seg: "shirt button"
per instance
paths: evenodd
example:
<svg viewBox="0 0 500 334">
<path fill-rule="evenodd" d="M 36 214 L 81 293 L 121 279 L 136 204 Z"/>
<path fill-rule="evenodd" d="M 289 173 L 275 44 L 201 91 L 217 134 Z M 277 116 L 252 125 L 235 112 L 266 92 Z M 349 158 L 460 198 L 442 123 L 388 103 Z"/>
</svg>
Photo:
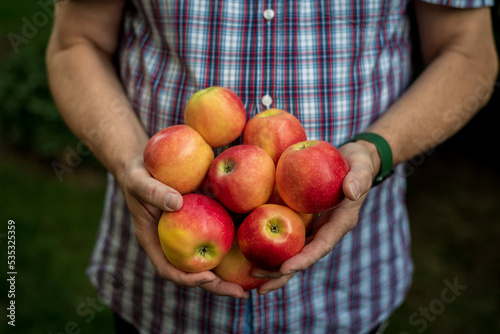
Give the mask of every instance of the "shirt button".
<svg viewBox="0 0 500 334">
<path fill-rule="evenodd" d="M 271 105 L 273 101 L 273 99 L 268 95 L 264 95 L 261 100 L 261 102 L 265 107 L 269 108 Z"/>
<path fill-rule="evenodd" d="M 268 19 L 268 21 L 273 19 L 275 15 L 274 11 L 272 10 L 274 9 L 267 9 L 263 12 L 263 16 L 267 21 Z"/>
</svg>

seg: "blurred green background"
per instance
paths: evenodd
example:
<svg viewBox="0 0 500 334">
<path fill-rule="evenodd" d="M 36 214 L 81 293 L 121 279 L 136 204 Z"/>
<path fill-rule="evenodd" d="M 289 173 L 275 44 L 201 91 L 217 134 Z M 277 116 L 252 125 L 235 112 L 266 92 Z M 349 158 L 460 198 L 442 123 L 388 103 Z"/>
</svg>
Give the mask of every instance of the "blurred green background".
<svg viewBox="0 0 500 334">
<path fill-rule="evenodd" d="M 33 0 L 0 1 L 0 260 L 2 271 L 0 283 L 0 333 L 62 333 L 74 331 L 82 333 L 111 333 L 113 327 L 110 309 L 91 302 L 98 297 L 84 274 L 93 246 L 101 213 L 105 187 L 105 170 L 91 155 L 80 154 L 80 159 L 69 160 L 76 150 L 83 152 L 78 140 L 70 133 L 59 116 L 47 89 L 44 59 L 44 51 L 50 31 L 52 6 L 43 6 Z M 500 333 L 500 254 L 498 245 L 500 238 L 500 179 L 497 161 L 500 94 L 497 90 L 489 104 L 458 134 L 435 150 L 412 161 L 407 195 L 413 240 L 412 249 L 416 269 L 412 288 L 406 301 L 390 318 L 386 333 Z M 7 226 L 9 219 L 16 222 L 16 328 L 8 327 L 6 317 L 8 283 L 4 275 L 7 271 Z M 461 288 L 452 302 L 445 302 L 442 293 L 448 284 L 459 284 Z M 53 170 L 53 162 L 74 166 L 59 178 Z M 492 10 L 498 46 L 500 12 L 497 4 Z"/>
</svg>

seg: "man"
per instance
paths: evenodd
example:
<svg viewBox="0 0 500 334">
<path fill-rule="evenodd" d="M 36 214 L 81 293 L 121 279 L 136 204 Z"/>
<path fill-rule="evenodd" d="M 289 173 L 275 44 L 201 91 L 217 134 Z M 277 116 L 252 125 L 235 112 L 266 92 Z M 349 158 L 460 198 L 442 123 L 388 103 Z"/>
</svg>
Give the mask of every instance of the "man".
<svg viewBox="0 0 500 334">
<path fill-rule="evenodd" d="M 86 142 L 110 173 L 105 210 L 94 255 L 88 273 L 100 296 L 122 320 L 144 333 L 202 332 L 309 333 L 367 333 L 376 329 L 403 300 L 411 282 L 410 237 L 404 201 L 404 180 L 400 163 L 444 141 L 463 126 L 490 97 L 498 66 L 492 35 L 489 8 L 491 1 L 431 0 L 427 2 L 387 1 L 208 1 L 72 0 L 58 2 L 47 58 L 51 89 L 60 112 L 74 133 Z M 233 90 L 242 98 L 249 117 L 268 107 L 284 109 L 299 117 L 310 139 L 324 139 L 340 147 L 351 168 L 342 185 L 346 198 L 338 207 L 321 215 L 320 228 L 302 252 L 284 263 L 278 271 L 255 270 L 254 275 L 273 278 L 254 292 L 244 292 L 237 284 L 225 282 L 211 272 L 185 273 L 172 266 L 162 253 L 157 234 L 157 222 L 162 210 L 178 210 L 183 202 L 177 191 L 154 180 L 143 166 L 142 151 L 149 137 L 162 128 L 182 122 L 182 111 L 191 93 L 209 86 L 223 86 Z M 410 84 L 411 72 L 408 6 L 414 6 L 425 71 Z M 373 183 L 387 177 L 393 165 L 397 172 L 373 188 Z M 468 101 L 472 95 L 477 102 L 471 109 Z M 355 135 L 354 141 L 340 146 Z"/>
</svg>

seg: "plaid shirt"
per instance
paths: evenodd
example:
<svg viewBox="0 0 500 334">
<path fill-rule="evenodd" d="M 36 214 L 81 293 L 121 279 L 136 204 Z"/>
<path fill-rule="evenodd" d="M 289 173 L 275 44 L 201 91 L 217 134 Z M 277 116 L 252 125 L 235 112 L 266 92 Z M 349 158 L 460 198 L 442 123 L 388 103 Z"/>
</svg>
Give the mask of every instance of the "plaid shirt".
<svg viewBox="0 0 500 334">
<path fill-rule="evenodd" d="M 232 89 L 243 99 L 248 118 L 268 107 L 283 109 L 297 116 L 305 127 L 309 139 L 323 139 L 337 146 L 375 121 L 405 90 L 411 78 L 409 23 L 406 13 L 408 2 L 403 0 L 330 0 L 207 1 L 133 0 L 126 12 L 119 56 L 120 72 L 126 91 L 150 136 L 165 127 L 183 122 L 183 108 L 192 93 L 209 86 L 222 86 Z M 199 288 L 185 288 L 159 278 L 147 257 L 134 238 L 132 221 L 117 182 L 110 175 L 105 209 L 94 253 L 87 273 L 102 299 L 124 318 L 133 323 L 144 333 L 241 333 L 250 328 L 255 333 L 365 333 L 388 317 L 403 300 L 410 285 L 413 268 L 410 256 L 410 234 L 404 201 L 405 183 L 402 173 L 396 174 L 371 191 L 362 208 L 358 225 L 341 240 L 331 253 L 303 272 L 297 274 L 281 289 L 264 296 L 252 293 L 249 301 L 215 296 Z M 487 0 L 429 1 L 461 7 L 493 5 Z"/>
</svg>

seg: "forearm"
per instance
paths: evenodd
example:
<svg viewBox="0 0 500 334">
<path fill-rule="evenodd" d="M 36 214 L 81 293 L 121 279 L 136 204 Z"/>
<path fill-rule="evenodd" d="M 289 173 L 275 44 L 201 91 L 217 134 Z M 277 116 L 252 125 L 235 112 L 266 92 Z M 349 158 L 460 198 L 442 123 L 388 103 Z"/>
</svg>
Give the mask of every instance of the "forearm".
<svg viewBox="0 0 500 334">
<path fill-rule="evenodd" d="M 498 69 L 498 60 L 492 34 L 490 12 L 488 8 L 462 10 L 415 1 L 415 9 L 423 61 L 428 65 L 423 72 L 400 98 L 374 123 L 366 130 L 380 134 L 387 140 L 393 151 L 393 165 L 401 163 L 443 142 L 463 127 L 480 109 L 488 100 L 492 92 Z"/>
<path fill-rule="evenodd" d="M 87 42 L 82 41 L 67 47 L 61 47 L 55 42 L 51 42 L 48 49 L 47 64 L 50 87 L 59 111 L 72 131 L 87 145 L 106 168 L 116 175 L 122 170 L 127 162 L 141 154 L 148 139 L 148 136 L 129 103 L 110 58 L 99 49 Z"/>
<path fill-rule="evenodd" d="M 465 125 L 480 109 L 488 100 L 493 90 L 493 85 L 496 75 L 496 61 L 481 62 L 479 57 L 471 59 L 454 52 L 445 52 L 436 57 L 398 101 L 391 106 L 367 131 L 373 131 L 383 136 L 388 142 L 393 152 L 394 165 L 405 161 L 441 143 L 450 137 Z"/>
</svg>

